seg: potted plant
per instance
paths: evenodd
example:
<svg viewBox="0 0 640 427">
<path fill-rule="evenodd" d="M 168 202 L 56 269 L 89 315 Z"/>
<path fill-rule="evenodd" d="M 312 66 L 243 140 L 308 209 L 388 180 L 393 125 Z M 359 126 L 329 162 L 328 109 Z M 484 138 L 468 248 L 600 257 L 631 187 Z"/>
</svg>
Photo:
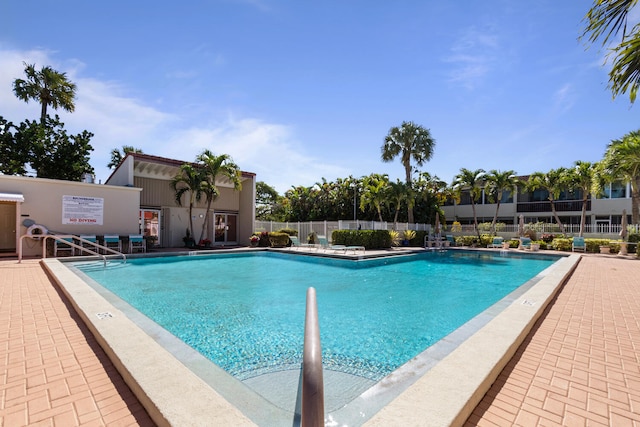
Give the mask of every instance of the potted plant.
<svg viewBox="0 0 640 427">
<path fill-rule="evenodd" d="M 211 240 L 207 238 L 204 239 L 203 239 L 199 242 L 199 246 L 206 247 L 204 248 L 209 248 L 211 245 Z"/>
<path fill-rule="evenodd" d="M 252 235 L 250 238 L 250 244 L 252 247 L 256 247 L 259 244 L 260 238 L 258 235 Z"/>
<path fill-rule="evenodd" d="M 405 230 L 403 233 L 403 244 L 404 246 L 408 246 L 411 240 L 415 238 L 416 234 L 414 230 Z"/>
<path fill-rule="evenodd" d="M 192 236 L 191 238 L 191 234 L 188 228 L 187 227 L 185 236 L 183 238 L 183 243 L 184 241 L 186 247 L 191 248 L 195 246 L 195 240 Z"/>
</svg>

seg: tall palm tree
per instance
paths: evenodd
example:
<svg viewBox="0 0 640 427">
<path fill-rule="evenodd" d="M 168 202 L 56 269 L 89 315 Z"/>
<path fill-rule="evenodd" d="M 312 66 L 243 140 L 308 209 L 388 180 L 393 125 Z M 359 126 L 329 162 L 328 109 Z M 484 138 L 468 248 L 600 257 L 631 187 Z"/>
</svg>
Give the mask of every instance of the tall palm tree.
<svg viewBox="0 0 640 427">
<path fill-rule="evenodd" d="M 241 182 L 241 172 L 239 168 L 233 161 L 229 155 L 224 154 L 217 156 L 213 154 L 210 150 L 204 150 L 201 154 L 197 156 L 197 160 L 201 166 L 200 174 L 202 179 L 201 186 L 201 190 L 205 197 L 206 203 L 206 207 L 205 216 L 199 241 L 203 240 L 205 235 L 205 231 L 209 226 L 209 218 L 211 205 L 219 195 L 219 191 L 216 183 L 216 179 L 221 178 L 226 180 L 232 185 L 234 190 L 240 191 L 242 187 Z"/>
<path fill-rule="evenodd" d="M 27 79 L 15 79 L 13 83 L 13 91 L 17 98 L 27 102 L 32 99 L 38 101 L 41 105 L 41 112 L 40 123 L 44 126 L 47 113 L 47 108 L 50 106 L 55 109 L 62 108 L 69 112 L 73 112 L 75 108 L 74 100 L 76 93 L 76 85 L 68 80 L 65 73 L 61 73 L 48 66 L 44 66 L 39 72 L 35 68 L 35 64 L 30 65 L 24 62 Z"/>
<path fill-rule="evenodd" d="M 202 187 L 203 177 L 200 169 L 189 163 L 186 163 L 180 166 L 180 172 L 172 179 L 170 184 L 175 193 L 175 200 L 178 205 L 182 207 L 182 196 L 189 193 L 189 203 L 188 207 L 189 217 L 189 235 L 193 237 L 193 208 L 196 202 L 200 200 L 203 192 Z"/>
<path fill-rule="evenodd" d="M 609 87 L 614 97 L 622 93 L 629 91 L 630 102 L 634 103 L 640 83 L 640 26 L 634 25 L 629 32 L 627 26 L 627 20 L 631 10 L 637 5 L 637 0 L 594 0 L 593 5 L 585 17 L 586 25 L 583 37 L 587 36 L 589 42 L 594 43 L 600 38 L 603 46 L 607 46 L 610 39 L 622 30 L 622 34 L 618 45 L 610 49 L 609 55 L 613 56 L 612 67 L 609 73 Z"/>
<path fill-rule="evenodd" d="M 489 195 L 490 199 L 496 201 L 496 209 L 491 228 L 491 232 L 495 235 L 496 231 L 495 229 L 498 217 L 498 214 L 502 198 L 505 191 L 512 196 L 519 181 L 514 171 L 510 170 L 501 172 L 497 170 L 491 170 L 486 176 L 487 185 L 485 190 Z"/>
<path fill-rule="evenodd" d="M 477 233 L 479 239 L 481 238 L 477 220 L 475 203 L 480 198 L 485 180 L 486 173 L 483 169 L 479 169 L 472 171 L 462 167 L 459 174 L 454 177 L 453 188 L 458 194 L 462 191 L 469 191 L 474 223 L 474 227 Z"/>
<path fill-rule="evenodd" d="M 361 210 L 364 212 L 366 208 L 371 206 L 375 208 L 376 212 L 378 213 L 379 221 L 383 223 L 382 210 L 383 205 L 385 205 L 388 198 L 389 181 L 387 175 L 372 174 L 364 178 L 363 188 L 363 192 L 361 196 Z"/>
<path fill-rule="evenodd" d="M 141 149 L 133 147 L 134 146 L 123 145 L 121 152 L 118 148 L 114 148 L 111 152 L 111 159 L 107 166 L 110 169 L 117 167 L 125 156 L 129 153 L 136 153 L 143 154 L 143 151 Z"/>
<path fill-rule="evenodd" d="M 582 191 L 582 204 L 581 221 L 579 235 L 581 237 L 583 236 L 585 227 L 587 205 L 588 199 L 595 184 L 595 165 L 590 162 L 580 161 L 576 161 L 573 168 L 567 170 L 567 183 L 571 189 Z"/>
<path fill-rule="evenodd" d="M 565 229 L 559 217 L 555 208 L 555 201 L 559 199 L 561 192 L 567 187 L 567 169 L 562 167 L 557 169 L 553 169 L 546 173 L 536 172 L 530 175 L 526 185 L 529 190 L 543 189 L 548 192 L 548 197 L 553 215 L 562 233 L 565 233 Z"/>
<path fill-rule="evenodd" d="M 632 209 L 632 222 L 635 224 L 640 224 L 640 130 L 630 132 L 621 139 L 613 140 L 608 146 L 601 164 L 603 172 L 609 177 L 608 181 L 619 180 L 630 182 L 631 187 Z"/>
<path fill-rule="evenodd" d="M 389 162 L 399 155 L 402 163 L 405 169 L 405 181 L 408 186 L 412 188 L 412 170 L 411 161 L 413 160 L 419 167 L 432 158 L 434 148 L 436 142 L 432 137 L 429 130 L 412 122 L 404 122 L 398 127 L 391 128 L 385 139 L 382 149 L 382 161 Z M 412 205 L 408 205 L 408 222 L 413 223 L 414 219 Z"/>
</svg>

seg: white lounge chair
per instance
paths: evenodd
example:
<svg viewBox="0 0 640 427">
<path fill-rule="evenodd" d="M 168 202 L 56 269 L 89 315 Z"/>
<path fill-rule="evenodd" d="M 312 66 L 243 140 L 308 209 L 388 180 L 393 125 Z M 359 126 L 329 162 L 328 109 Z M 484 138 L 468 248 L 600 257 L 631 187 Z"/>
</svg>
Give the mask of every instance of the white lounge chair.
<svg viewBox="0 0 640 427">
<path fill-rule="evenodd" d="M 103 242 L 103 246 L 104 246 L 110 249 L 117 250 L 118 252 L 122 252 L 122 243 L 121 243 L 119 235 L 104 235 Z M 110 252 L 106 251 L 104 252 L 108 253 Z"/>
</svg>

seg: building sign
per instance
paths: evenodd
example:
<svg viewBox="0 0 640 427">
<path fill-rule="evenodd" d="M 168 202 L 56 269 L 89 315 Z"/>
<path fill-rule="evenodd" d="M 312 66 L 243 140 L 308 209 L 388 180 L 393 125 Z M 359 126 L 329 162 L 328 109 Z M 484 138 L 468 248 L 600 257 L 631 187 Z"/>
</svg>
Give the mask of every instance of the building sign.
<svg viewBox="0 0 640 427">
<path fill-rule="evenodd" d="M 104 198 L 76 196 L 63 196 L 62 211 L 62 224 L 80 224 L 103 225 Z"/>
</svg>

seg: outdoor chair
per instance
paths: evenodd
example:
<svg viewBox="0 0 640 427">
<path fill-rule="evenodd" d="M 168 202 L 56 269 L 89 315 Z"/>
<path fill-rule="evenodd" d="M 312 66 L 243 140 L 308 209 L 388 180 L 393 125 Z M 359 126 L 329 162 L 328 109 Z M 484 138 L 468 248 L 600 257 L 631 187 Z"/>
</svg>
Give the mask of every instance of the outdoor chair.
<svg viewBox="0 0 640 427">
<path fill-rule="evenodd" d="M 487 246 L 490 248 L 502 248 L 502 243 L 503 245 L 504 238 L 499 236 L 495 236 L 497 237 L 494 237 L 492 243 Z"/>
<path fill-rule="evenodd" d="M 300 243 L 299 238 L 296 236 L 291 236 L 290 234 L 289 238 L 291 242 L 291 248 L 305 248 L 314 247 L 314 245 L 307 243 Z"/>
<path fill-rule="evenodd" d="M 586 252 L 586 246 L 585 242 L 584 237 L 573 237 L 572 246 L 572 251 L 575 252 L 577 251 Z"/>
<path fill-rule="evenodd" d="M 122 252 L 122 245 L 120 240 L 119 235 L 104 235 L 103 242 L 103 246 L 110 249 L 115 250 L 119 252 Z M 105 253 L 110 253 L 107 251 L 105 251 Z"/>
<path fill-rule="evenodd" d="M 135 250 L 139 250 L 141 252 L 146 252 L 146 242 L 143 237 L 142 235 L 130 235 L 128 236 L 129 246 L 129 253 L 134 253 Z"/>
<path fill-rule="evenodd" d="M 64 240 L 62 241 L 54 238 L 54 257 L 58 257 L 58 253 L 67 253 L 72 256 L 76 255 L 75 254 L 75 248 L 69 244 L 65 243 L 66 242 L 70 243 L 74 243 L 73 237 L 65 237 L 60 239 Z"/>
<path fill-rule="evenodd" d="M 96 235 L 81 235 L 79 236 L 80 238 L 79 245 L 90 250 L 94 252 L 98 251 L 97 250 L 96 246 L 95 246 L 90 243 L 86 243 L 89 242 L 96 243 L 97 239 Z M 84 254 L 83 253 L 88 255 L 90 253 L 86 252 L 85 252 L 80 249 L 78 249 L 80 255 Z"/>
<path fill-rule="evenodd" d="M 519 249 L 530 250 L 531 248 L 531 239 L 526 237 L 522 237 L 521 236 L 520 241 Z"/>
</svg>

